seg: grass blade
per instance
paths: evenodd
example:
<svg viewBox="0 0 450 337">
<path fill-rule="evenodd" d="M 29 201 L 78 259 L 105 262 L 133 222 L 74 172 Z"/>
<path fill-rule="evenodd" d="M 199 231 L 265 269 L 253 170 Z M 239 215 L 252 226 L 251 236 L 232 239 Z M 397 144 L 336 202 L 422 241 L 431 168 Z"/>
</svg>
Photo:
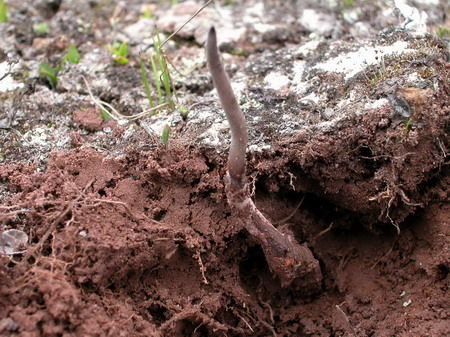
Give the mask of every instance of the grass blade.
<svg viewBox="0 0 450 337">
<path fill-rule="evenodd" d="M 150 86 L 147 75 L 147 71 L 142 58 L 140 56 L 139 58 L 139 62 L 141 74 L 141 77 L 146 95 L 147 98 L 150 106 L 151 107 L 153 108 L 155 105 L 153 101 L 152 94 Z"/>
</svg>

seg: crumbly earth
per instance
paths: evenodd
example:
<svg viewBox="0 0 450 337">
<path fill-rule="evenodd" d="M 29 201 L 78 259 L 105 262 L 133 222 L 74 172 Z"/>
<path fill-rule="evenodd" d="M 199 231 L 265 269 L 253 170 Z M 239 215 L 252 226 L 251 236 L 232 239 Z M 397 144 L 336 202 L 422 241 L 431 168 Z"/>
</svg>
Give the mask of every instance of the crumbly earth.
<svg viewBox="0 0 450 337">
<path fill-rule="evenodd" d="M 401 21 L 391 5 L 381 2 L 324 2 L 321 7 L 314 2 L 245 1 L 211 7 L 181 33 L 177 41 L 167 43 L 167 52 L 182 70 L 192 69 L 189 78 L 174 73 L 174 84 L 178 89 L 179 104 L 190 108 L 188 116 L 166 112 L 128 122 L 125 117 L 105 122 L 84 85 L 83 76 L 89 81 L 93 95 L 115 106 L 123 115 L 135 115 L 147 106 L 139 72 L 136 52 L 152 41 L 145 27 L 173 30 L 199 6 L 190 0 L 170 8 L 169 4 L 150 5 L 153 17 L 144 19 L 143 1 L 127 2 L 127 8 L 115 1 L 40 1 L 10 2 L 10 23 L 1 26 L 0 50 L 18 62 L 12 76 L 0 81 L 0 96 L 0 230 L 19 229 L 30 236 L 25 253 L 12 256 L 0 254 L 0 336 L 333 336 L 445 336 L 450 334 L 448 311 L 450 213 L 448 156 L 450 119 L 450 95 L 448 41 L 421 35 L 420 21 L 408 32 L 410 21 Z M 222 45 L 225 60 L 249 122 L 251 145 L 248 155 L 248 175 L 256 205 L 281 231 L 293 233 L 296 240 L 308 246 L 319 261 L 324 278 L 318 291 L 284 289 L 268 268 L 261 248 L 253 241 L 228 206 L 224 189 L 228 132 L 198 46 L 211 22 L 225 27 Z M 71 41 L 77 45 L 81 55 L 80 65 L 64 65 L 55 88 L 37 74 L 38 63 L 45 60 L 56 65 Z M 427 10 L 429 31 L 444 24 L 445 1 L 414 1 L 417 10 Z M 116 65 L 105 45 L 115 39 L 129 41 L 131 54 L 128 66 Z M 160 130 L 169 123 L 173 132 L 168 146 L 161 145 Z M 51 30 L 41 37 L 31 25 L 46 20 Z M 403 45 L 403 52 L 389 54 L 389 47 Z M 364 58 L 348 65 L 348 54 Z M 377 58 L 355 52 L 373 50 Z"/>
</svg>

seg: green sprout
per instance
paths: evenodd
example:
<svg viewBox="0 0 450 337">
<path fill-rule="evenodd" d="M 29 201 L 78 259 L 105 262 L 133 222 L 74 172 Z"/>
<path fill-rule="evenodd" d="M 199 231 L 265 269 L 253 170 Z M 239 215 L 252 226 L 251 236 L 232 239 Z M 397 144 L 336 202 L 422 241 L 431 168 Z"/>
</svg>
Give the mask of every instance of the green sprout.
<svg viewBox="0 0 450 337">
<path fill-rule="evenodd" d="M 46 77 L 50 84 L 51 84 L 52 88 L 56 88 L 57 84 L 57 78 L 58 74 L 61 69 L 61 65 L 58 66 L 54 68 L 51 66 L 45 63 L 41 63 L 39 66 L 39 72 L 41 76 Z"/>
<path fill-rule="evenodd" d="M 49 27 L 47 23 L 43 22 L 42 23 L 38 23 L 33 25 L 33 29 L 36 34 L 41 35 L 45 35 L 48 31 Z"/>
<path fill-rule="evenodd" d="M 188 107 L 187 109 L 185 106 L 181 105 L 178 108 L 178 109 L 183 120 L 186 120 L 189 113 Z"/>
<path fill-rule="evenodd" d="M 161 85 L 160 76 L 157 64 L 153 55 L 150 55 L 151 69 L 153 74 L 156 90 L 158 101 L 160 104 L 164 102 L 164 98 L 162 94 Z"/>
<path fill-rule="evenodd" d="M 63 61 L 66 61 L 73 64 L 78 64 L 80 61 L 80 56 L 78 51 L 75 45 L 73 44 L 72 43 L 69 47 L 67 54 L 64 56 Z"/>
<path fill-rule="evenodd" d="M 171 7 L 172 6 L 178 4 L 178 0 L 170 0 L 166 2 L 170 2 Z M 159 1 L 161 5 L 163 3 L 166 1 L 164 0 L 161 0 Z"/>
<path fill-rule="evenodd" d="M 436 31 L 437 34 L 440 39 L 442 39 L 450 37 L 450 27 L 448 26 L 439 26 Z"/>
<path fill-rule="evenodd" d="M 102 108 L 101 107 L 100 112 L 101 116 L 104 121 L 107 121 L 112 119 L 112 116 L 111 115 L 106 109 Z"/>
<path fill-rule="evenodd" d="M 355 4 L 355 0 L 342 0 L 342 4 L 344 8 L 348 9 L 353 8 Z"/>
<path fill-rule="evenodd" d="M 6 4 L 5 0 L 0 0 L 0 23 L 7 23 L 8 21 L 8 8 Z"/>
<path fill-rule="evenodd" d="M 141 74 L 142 81 L 144 86 L 144 91 L 145 89 L 146 96 L 151 107 L 153 108 L 155 105 L 153 101 L 152 94 L 150 86 L 147 75 L 147 71 L 143 60 L 142 57 L 139 57 L 139 62 Z"/>
<path fill-rule="evenodd" d="M 128 50 L 128 46 L 126 42 L 118 43 L 120 42 L 114 42 L 113 44 L 109 49 L 111 50 L 113 59 L 119 64 L 124 65 L 128 63 L 129 61 L 128 57 L 129 53 Z"/>
<path fill-rule="evenodd" d="M 74 64 L 78 64 L 80 59 L 79 53 L 75 45 L 71 44 L 67 52 L 63 58 L 58 66 L 54 67 L 50 65 L 42 62 L 39 66 L 39 72 L 41 76 L 46 78 L 49 82 L 53 89 L 55 89 L 57 85 L 58 77 L 59 72 L 61 71 L 65 62 L 68 62 Z"/>
<path fill-rule="evenodd" d="M 155 67 L 152 63 L 153 70 L 156 75 L 156 66 L 160 67 L 159 68 L 159 77 L 158 81 L 163 85 L 165 92 L 165 96 L 170 108 L 173 109 L 174 107 L 174 103 L 172 97 L 171 83 L 171 79 L 166 58 L 162 51 L 162 47 L 160 38 L 158 33 L 154 36 L 155 62 Z"/>
<path fill-rule="evenodd" d="M 168 144 L 170 132 L 171 129 L 169 125 L 165 125 L 165 126 L 162 132 L 162 136 L 161 141 L 164 146 L 167 146 Z"/>
<path fill-rule="evenodd" d="M 143 14 L 143 18 L 147 19 L 151 19 L 152 17 L 152 11 L 150 6 L 145 6 L 145 8 Z"/>
<path fill-rule="evenodd" d="M 412 130 L 413 125 L 413 121 L 414 120 L 410 119 L 405 123 L 404 131 L 406 136 L 408 136 L 411 130 Z"/>
</svg>

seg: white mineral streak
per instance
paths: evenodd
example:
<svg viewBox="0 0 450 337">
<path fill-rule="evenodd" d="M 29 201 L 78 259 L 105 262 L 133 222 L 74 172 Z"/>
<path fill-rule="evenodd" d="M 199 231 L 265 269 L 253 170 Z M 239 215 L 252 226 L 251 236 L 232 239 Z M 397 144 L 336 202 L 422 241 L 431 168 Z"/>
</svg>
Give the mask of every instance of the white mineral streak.
<svg viewBox="0 0 450 337">
<path fill-rule="evenodd" d="M 366 102 L 364 108 L 365 110 L 376 109 L 377 109 L 385 105 L 389 104 L 389 103 L 388 99 L 384 98 L 383 98 L 373 101 Z"/>
<path fill-rule="evenodd" d="M 317 104 L 320 102 L 321 98 L 321 97 L 314 92 L 311 93 L 305 96 L 300 99 L 300 102 L 305 103 L 312 103 L 310 102 Z"/>
<path fill-rule="evenodd" d="M 229 127 L 228 123 L 225 118 L 224 113 L 220 109 L 220 116 L 217 112 L 212 112 L 215 110 L 208 109 L 197 111 L 195 116 L 191 123 L 194 125 L 209 125 L 209 127 L 203 132 L 198 135 L 198 139 L 203 143 L 212 147 L 219 148 L 223 146 L 223 142 L 224 138 L 223 133 L 229 133 Z"/>
<path fill-rule="evenodd" d="M 302 60 L 295 60 L 293 66 L 293 91 L 298 95 L 304 95 L 312 85 L 308 82 L 302 80 L 303 75 L 305 70 L 306 61 Z"/>
<path fill-rule="evenodd" d="M 278 90 L 285 89 L 289 86 L 290 82 L 289 78 L 281 73 L 275 71 L 268 73 L 264 79 L 264 82 L 268 88 L 278 91 Z"/>
<path fill-rule="evenodd" d="M 128 26 L 123 29 L 123 33 L 127 36 L 127 41 L 131 41 L 135 43 L 141 43 L 145 41 L 147 43 L 152 43 L 152 36 L 154 33 L 153 29 L 154 21 L 150 19 L 144 18 L 140 18 L 138 21 Z"/>
<path fill-rule="evenodd" d="M 259 24 L 264 25 L 263 23 L 263 19 L 265 14 L 264 3 L 262 2 L 255 2 L 254 4 L 250 6 L 245 9 L 244 14 L 246 24 L 254 24 L 252 25 Z M 271 24 L 267 24 L 268 27 Z"/>
<path fill-rule="evenodd" d="M 345 74 L 345 79 L 348 80 L 368 67 L 368 66 L 380 63 L 383 57 L 399 54 L 402 54 L 415 51 L 407 48 L 408 44 L 406 41 L 396 41 L 395 43 L 389 46 L 366 47 L 362 47 L 357 51 L 344 54 L 328 60 L 325 62 L 317 65 L 313 68 L 330 72 L 341 73 Z"/>
<path fill-rule="evenodd" d="M 419 3 L 423 5 L 428 5 L 435 6 L 439 5 L 440 0 L 415 0 L 416 3 Z"/>
<path fill-rule="evenodd" d="M 297 56 L 307 57 L 315 51 L 319 45 L 323 40 L 321 39 L 313 39 L 300 46 L 294 53 Z"/>
</svg>

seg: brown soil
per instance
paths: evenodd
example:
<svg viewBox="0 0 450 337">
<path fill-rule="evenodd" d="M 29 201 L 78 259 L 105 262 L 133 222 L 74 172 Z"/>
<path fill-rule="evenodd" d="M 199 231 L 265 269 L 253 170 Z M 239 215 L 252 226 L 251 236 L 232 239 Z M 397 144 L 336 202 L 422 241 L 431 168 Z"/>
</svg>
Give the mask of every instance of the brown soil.
<svg viewBox="0 0 450 337">
<path fill-rule="evenodd" d="M 448 178 L 443 167 L 433 189 L 441 197 L 405 220 L 398 236 L 391 225 L 378 226 L 378 235 L 357 225 L 354 214 L 364 214 L 366 208 L 344 210 L 345 197 L 341 205 L 333 204 L 323 193 L 299 192 L 297 183 L 290 185 L 282 175 L 265 176 L 264 167 L 281 173 L 281 160 L 252 160 L 251 170 L 262 172 L 255 183 L 257 203 L 263 212 L 282 228 L 293 230 L 299 242 L 307 242 L 321 263 L 324 279 L 320 293 L 296 292 L 281 288 L 279 282 L 271 276 L 261 250 L 246 234 L 239 221 L 230 214 L 223 187 L 224 158 L 208 151 L 174 144 L 168 149 L 160 147 L 149 152 L 130 150 L 122 158 L 108 158 L 103 154 L 87 149 L 66 153 L 55 153 L 43 172 L 25 164 L 10 164 L 1 167 L 0 175 L 12 197 L 1 209 L 2 226 L 20 229 L 32 235 L 28 253 L 14 258 L 1 257 L 1 327 L 3 335 L 20 336 L 379 336 L 443 336 L 448 334 L 448 270 L 449 266 L 448 243 L 450 207 L 441 198 L 448 189 Z M 299 210 L 289 217 L 303 196 L 304 201 Z M 350 182 L 345 187 L 358 189 L 358 184 Z M 300 181 L 302 176 L 297 172 L 292 179 Z"/>
</svg>

